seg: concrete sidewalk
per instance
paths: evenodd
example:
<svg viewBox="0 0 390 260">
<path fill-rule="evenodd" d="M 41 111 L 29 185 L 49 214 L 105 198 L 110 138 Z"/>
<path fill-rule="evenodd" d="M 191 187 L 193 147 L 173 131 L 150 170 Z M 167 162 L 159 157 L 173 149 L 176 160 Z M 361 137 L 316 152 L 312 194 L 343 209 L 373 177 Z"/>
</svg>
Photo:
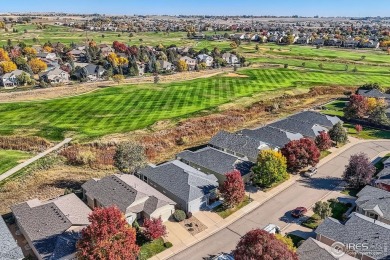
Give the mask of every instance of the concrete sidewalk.
<svg viewBox="0 0 390 260">
<path fill-rule="evenodd" d="M 266 192 L 261 191 L 252 192 L 248 194 L 253 200 L 251 203 L 231 215 L 225 219 L 222 219 L 218 214 L 211 212 L 199 212 L 194 214 L 195 217 L 208 227 L 207 229 L 194 236 L 190 235 L 188 231 L 180 226 L 178 223 L 168 222 L 166 224 L 168 232 L 166 239 L 172 243 L 174 246 L 151 258 L 153 260 L 161 260 L 166 259 L 175 255 L 189 247 L 221 230 L 257 208 L 292 185 L 296 183 L 297 180 L 301 179 L 301 175 L 292 175 L 290 179 Z M 365 141 L 355 138 L 350 138 L 350 142 L 340 148 L 330 148 L 331 154 L 321 160 L 318 166 L 320 166 L 333 159 L 343 152 L 356 144 Z M 305 229 L 303 232 L 310 231 Z"/>
<path fill-rule="evenodd" d="M 59 149 L 66 144 L 67 144 L 73 139 L 71 138 L 66 138 L 65 140 L 51 148 L 41 153 L 40 153 L 34 157 L 29 159 L 0 175 L 0 182 L 11 176 L 20 170 L 24 168 L 30 164 L 34 162 L 52 152 Z"/>
</svg>

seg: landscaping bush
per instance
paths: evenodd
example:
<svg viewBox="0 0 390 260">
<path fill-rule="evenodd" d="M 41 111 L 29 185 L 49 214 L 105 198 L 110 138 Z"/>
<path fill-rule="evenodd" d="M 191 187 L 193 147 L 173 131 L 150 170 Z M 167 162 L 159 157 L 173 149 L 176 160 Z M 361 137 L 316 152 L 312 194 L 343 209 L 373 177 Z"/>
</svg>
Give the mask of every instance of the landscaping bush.
<svg viewBox="0 0 390 260">
<path fill-rule="evenodd" d="M 191 218 L 193 215 L 191 212 L 188 212 L 186 215 L 187 219 Z"/>
<path fill-rule="evenodd" d="M 169 248 L 171 248 L 173 246 L 171 242 L 165 242 L 164 245 L 164 247 Z"/>
<path fill-rule="evenodd" d="M 176 210 L 173 215 L 174 219 L 178 222 L 179 222 L 183 221 L 186 217 L 186 215 L 184 211 L 180 210 Z"/>
<path fill-rule="evenodd" d="M 17 150 L 30 152 L 34 151 L 39 152 L 41 152 L 47 149 L 51 146 L 51 143 L 44 139 L 45 138 L 29 136 L 25 137 L 15 136 L 0 136 L 0 149 L 9 150 Z"/>
</svg>

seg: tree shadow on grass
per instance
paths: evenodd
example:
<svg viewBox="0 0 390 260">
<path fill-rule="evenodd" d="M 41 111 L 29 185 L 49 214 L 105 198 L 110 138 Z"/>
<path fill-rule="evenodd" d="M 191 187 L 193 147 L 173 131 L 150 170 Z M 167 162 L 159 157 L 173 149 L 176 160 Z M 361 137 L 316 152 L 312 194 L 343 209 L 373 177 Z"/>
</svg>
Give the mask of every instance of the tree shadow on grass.
<svg viewBox="0 0 390 260">
<path fill-rule="evenodd" d="M 61 189 L 68 189 L 77 190 L 81 189 L 81 185 L 85 182 L 81 181 L 78 181 L 66 179 L 58 179 L 60 180 L 55 180 L 54 182 L 47 184 L 43 184 L 39 187 L 41 188 L 49 186 Z"/>
<path fill-rule="evenodd" d="M 343 181 L 341 178 L 331 177 L 324 177 L 316 178 L 318 177 L 315 177 L 311 178 L 303 178 L 297 181 L 302 184 L 306 187 L 321 190 L 335 190 L 339 185 L 343 183 Z"/>
</svg>

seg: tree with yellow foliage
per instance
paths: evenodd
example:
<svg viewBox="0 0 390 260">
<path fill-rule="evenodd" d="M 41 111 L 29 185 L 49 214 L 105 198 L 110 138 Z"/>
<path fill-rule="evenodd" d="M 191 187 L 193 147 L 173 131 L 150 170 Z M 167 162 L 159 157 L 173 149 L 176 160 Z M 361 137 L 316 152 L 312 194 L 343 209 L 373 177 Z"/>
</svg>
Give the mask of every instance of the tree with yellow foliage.
<svg viewBox="0 0 390 260">
<path fill-rule="evenodd" d="M 118 56 L 113 52 L 112 52 L 108 54 L 107 59 L 112 65 L 112 66 L 116 67 L 117 66 L 119 61 L 118 60 Z"/>
<path fill-rule="evenodd" d="M 10 61 L 10 59 L 8 53 L 2 48 L 0 48 L 0 62 L 5 61 Z"/>
<path fill-rule="evenodd" d="M 115 82 L 119 84 L 123 81 L 125 77 L 121 74 L 117 74 L 112 77 L 112 78 Z"/>
<path fill-rule="evenodd" d="M 179 60 L 177 66 L 177 70 L 180 72 L 186 71 L 188 70 L 188 66 L 186 62 L 183 60 Z"/>
<path fill-rule="evenodd" d="M 53 50 L 53 48 L 49 46 L 44 46 L 43 49 L 44 53 L 45 52 L 51 53 Z"/>
<path fill-rule="evenodd" d="M 281 152 L 272 150 L 261 150 L 258 156 L 257 164 L 253 168 L 254 177 L 254 181 L 258 184 L 264 187 L 268 187 L 275 183 L 289 178 L 287 171 L 287 159 L 283 156 Z"/>
<path fill-rule="evenodd" d="M 47 64 L 41 60 L 36 58 L 34 58 L 30 60 L 29 64 L 32 70 L 35 74 L 37 74 L 47 69 Z"/>
<path fill-rule="evenodd" d="M 383 99 L 379 99 L 371 97 L 367 98 L 368 113 L 369 113 L 375 109 L 379 107 L 385 107 L 386 105 L 386 101 Z"/>
<path fill-rule="evenodd" d="M 5 29 L 6 27 L 5 23 L 2 21 L 0 23 L 0 29 Z"/>
<path fill-rule="evenodd" d="M 8 73 L 17 69 L 17 68 L 16 64 L 11 61 L 2 61 L 1 63 L 0 61 L 0 66 L 2 70 L 4 73 Z"/>
<path fill-rule="evenodd" d="M 31 57 L 32 56 L 36 56 L 37 52 L 37 50 L 31 47 L 26 47 L 23 49 L 23 53 L 26 55 Z"/>
<path fill-rule="evenodd" d="M 118 62 L 117 62 L 119 66 L 122 66 L 128 64 L 128 59 L 124 57 L 118 57 Z"/>
</svg>

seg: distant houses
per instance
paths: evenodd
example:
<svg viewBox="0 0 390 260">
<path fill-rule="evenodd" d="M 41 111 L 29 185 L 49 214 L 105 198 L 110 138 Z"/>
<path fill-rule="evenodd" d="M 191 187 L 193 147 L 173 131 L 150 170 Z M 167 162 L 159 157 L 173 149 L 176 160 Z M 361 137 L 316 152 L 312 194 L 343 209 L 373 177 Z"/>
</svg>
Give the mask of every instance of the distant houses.
<svg viewBox="0 0 390 260">
<path fill-rule="evenodd" d="M 0 75 L 0 80 L 1 86 L 5 87 L 6 88 L 13 88 L 19 85 L 18 76 L 23 75 L 21 74 L 26 73 L 23 71 L 18 69 L 11 72 Z"/>
</svg>

